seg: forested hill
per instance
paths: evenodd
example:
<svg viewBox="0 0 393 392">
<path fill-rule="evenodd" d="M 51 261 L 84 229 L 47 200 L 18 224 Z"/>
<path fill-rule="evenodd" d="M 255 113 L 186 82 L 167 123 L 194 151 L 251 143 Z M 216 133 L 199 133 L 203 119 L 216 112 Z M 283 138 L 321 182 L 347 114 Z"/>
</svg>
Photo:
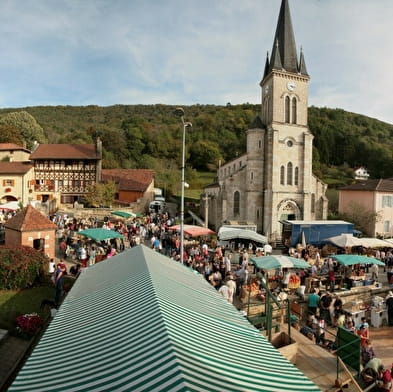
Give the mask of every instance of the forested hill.
<svg viewBox="0 0 393 392">
<path fill-rule="evenodd" d="M 182 126 L 181 119 L 174 114 L 175 106 L 165 105 L 116 105 L 108 107 L 90 106 L 81 107 L 65 106 L 42 106 L 14 109 L 0 109 L 0 142 L 25 140 L 30 147 L 34 140 L 52 143 L 92 143 L 98 135 L 103 140 L 104 154 L 104 167 L 151 168 L 158 172 L 158 179 L 170 184 L 173 170 L 177 172 L 181 158 Z M 339 109 L 309 107 L 309 127 L 314 135 L 314 173 L 323 178 L 328 176 L 332 166 L 348 169 L 365 165 L 373 178 L 388 177 L 393 176 L 393 125 Z M 229 105 L 224 106 L 206 105 L 183 106 L 186 121 L 192 122 L 193 128 L 187 131 L 187 158 L 188 170 L 215 170 L 219 161 L 225 162 L 245 152 L 246 144 L 246 132 L 259 110 L 260 106 L 251 104 Z"/>
</svg>

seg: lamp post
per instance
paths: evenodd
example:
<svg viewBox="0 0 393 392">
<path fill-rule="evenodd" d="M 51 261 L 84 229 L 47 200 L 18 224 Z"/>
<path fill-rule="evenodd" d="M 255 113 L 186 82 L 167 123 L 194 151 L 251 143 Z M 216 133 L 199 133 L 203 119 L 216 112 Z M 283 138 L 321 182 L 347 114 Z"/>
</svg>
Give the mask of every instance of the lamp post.
<svg viewBox="0 0 393 392">
<path fill-rule="evenodd" d="M 180 108 L 176 108 L 176 114 L 180 116 L 182 123 L 183 127 L 182 142 L 182 155 L 181 178 L 181 196 L 180 219 L 180 261 L 182 265 L 184 262 L 184 200 L 185 178 L 185 141 L 186 129 L 192 127 L 192 122 L 184 122 L 184 112 L 183 108 L 178 107 Z"/>
</svg>

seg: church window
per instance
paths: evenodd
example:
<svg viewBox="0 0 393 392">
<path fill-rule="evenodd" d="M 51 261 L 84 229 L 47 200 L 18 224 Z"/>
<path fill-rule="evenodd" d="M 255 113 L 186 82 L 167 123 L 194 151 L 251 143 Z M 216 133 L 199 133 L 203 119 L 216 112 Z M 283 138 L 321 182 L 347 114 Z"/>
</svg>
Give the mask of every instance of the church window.
<svg viewBox="0 0 393 392">
<path fill-rule="evenodd" d="M 261 140 L 259 140 L 258 143 L 258 148 L 261 149 L 262 145 Z"/>
<path fill-rule="evenodd" d="M 280 169 L 280 184 L 283 185 L 285 184 L 285 167 L 282 165 Z"/>
<path fill-rule="evenodd" d="M 290 123 L 290 100 L 289 96 L 286 96 L 285 99 L 285 123 Z"/>
<path fill-rule="evenodd" d="M 239 191 L 236 191 L 234 194 L 234 199 L 233 210 L 234 216 L 239 215 L 240 211 L 240 195 Z"/>
<path fill-rule="evenodd" d="M 256 216 L 258 222 L 260 216 L 260 212 L 258 208 L 256 211 Z"/>
<path fill-rule="evenodd" d="M 297 123 L 297 101 L 295 97 L 293 97 L 292 100 L 292 123 L 295 124 Z"/>
<path fill-rule="evenodd" d="M 253 171 L 252 173 L 251 171 L 250 176 L 251 182 L 253 179 Z"/>
<path fill-rule="evenodd" d="M 293 141 L 292 140 L 288 140 L 286 144 L 287 144 L 288 147 L 292 147 L 293 145 Z"/>
<path fill-rule="evenodd" d="M 298 185 L 299 175 L 299 168 L 297 167 L 295 167 L 294 176 L 294 185 Z"/>
<path fill-rule="evenodd" d="M 315 195 L 313 192 L 311 195 L 311 213 L 315 213 Z"/>
<path fill-rule="evenodd" d="M 293 166 L 291 162 L 289 162 L 287 166 L 287 183 L 288 185 L 292 185 L 293 179 Z"/>
</svg>

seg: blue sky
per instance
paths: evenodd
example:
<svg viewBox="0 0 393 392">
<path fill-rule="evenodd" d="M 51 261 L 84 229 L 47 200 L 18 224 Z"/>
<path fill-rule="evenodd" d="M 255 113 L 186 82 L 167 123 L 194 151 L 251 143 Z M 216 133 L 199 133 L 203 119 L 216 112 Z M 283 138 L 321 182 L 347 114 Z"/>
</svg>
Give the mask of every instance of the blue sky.
<svg viewBox="0 0 393 392">
<path fill-rule="evenodd" d="M 0 107 L 19 107 L 41 105 L 60 105 L 165 104 L 188 105 L 195 104 L 260 103 L 260 83 L 267 51 L 271 51 L 281 0 L 16 0 L 2 0 L 0 4 Z M 393 123 L 392 99 L 393 75 L 391 71 L 393 56 L 393 36 L 390 25 L 393 14 L 393 0 L 289 0 L 297 46 L 303 47 L 308 71 L 311 76 L 309 104 L 322 107 L 340 108 Z"/>
</svg>

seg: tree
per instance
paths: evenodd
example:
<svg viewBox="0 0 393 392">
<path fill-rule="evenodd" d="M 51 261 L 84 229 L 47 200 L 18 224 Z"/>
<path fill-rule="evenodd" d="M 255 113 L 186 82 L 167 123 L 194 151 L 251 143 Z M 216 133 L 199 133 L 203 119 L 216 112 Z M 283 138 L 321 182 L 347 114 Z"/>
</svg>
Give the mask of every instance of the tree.
<svg viewBox="0 0 393 392">
<path fill-rule="evenodd" d="M 98 183 L 89 187 L 87 193 L 84 198 L 88 204 L 97 207 L 110 207 L 115 197 L 117 190 L 116 184 L 113 182 L 106 183 Z"/>
<path fill-rule="evenodd" d="M 12 125 L 6 124 L 1 124 L 0 122 L 0 143 L 12 143 L 16 144 L 20 146 L 23 146 L 24 142 L 23 136 L 22 135 L 18 128 Z"/>
<path fill-rule="evenodd" d="M 20 111 L 16 112 L 12 112 L 0 117 L 0 125 L 6 125 L 11 126 L 15 128 L 19 131 L 23 138 L 26 143 L 27 149 L 32 149 L 34 142 L 42 143 L 46 142 L 46 138 L 43 129 L 37 122 L 34 117 L 25 111 Z"/>
<path fill-rule="evenodd" d="M 374 236 L 374 231 L 375 225 L 381 218 L 380 214 L 368 209 L 363 205 L 357 202 L 351 201 L 348 205 L 347 210 L 343 213 L 340 214 L 341 219 L 348 221 L 354 224 L 356 229 L 361 231 L 369 236 Z"/>
</svg>

